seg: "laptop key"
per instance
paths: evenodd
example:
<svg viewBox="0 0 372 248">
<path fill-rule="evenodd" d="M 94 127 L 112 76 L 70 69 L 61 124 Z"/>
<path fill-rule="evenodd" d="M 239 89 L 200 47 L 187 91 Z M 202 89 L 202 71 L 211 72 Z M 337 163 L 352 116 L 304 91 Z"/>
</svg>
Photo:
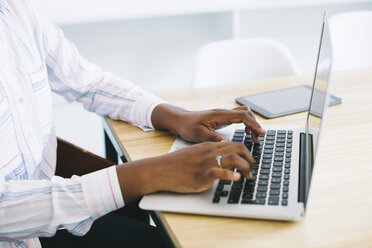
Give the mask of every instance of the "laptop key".
<svg viewBox="0 0 372 248">
<path fill-rule="evenodd" d="M 291 158 L 292 153 L 291 155 L 291 153 L 287 153 L 286 156 L 286 158 Z"/>
<path fill-rule="evenodd" d="M 252 199 L 242 199 L 241 204 L 256 204 L 256 201 Z"/>
<path fill-rule="evenodd" d="M 289 191 L 289 187 L 288 186 L 284 186 L 283 188 L 283 192 L 288 192 Z"/>
<path fill-rule="evenodd" d="M 285 168 L 290 168 L 291 166 L 291 164 L 287 163 L 285 164 Z"/>
<path fill-rule="evenodd" d="M 288 168 L 287 167 L 284 171 L 285 174 L 290 174 L 290 169 Z"/>
<path fill-rule="evenodd" d="M 280 183 L 273 183 L 270 185 L 270 189 L 280 189 Z"/>
<path fill-rule="evenodd" d="M 284 147 L 286 145 L 283 143 L 278 143 L 277 142 L 276 147 Z M 288 145 L 287 144 L 287 146 L 288 146 Z"/>
<path fill-rule="evenodd" d="M 275 136 L 268 136 L 267 135 L 266 140 L 275 140 Z"/>
<path fill-rule="evenodd" d="M 257 198 L 256 200 L 256 204 L 263 205 L 265 204 L 265 198 Z"/>
<path fill-rule="evenodd" d="M 228 195 L 228 191 L 222 191 L 220 195 L 222 197 L 226 197 Z"/>
<path fill-rule="evenodd" d="M 243 140 L 243 137 L 235 137 L 231 140 L 234 142 L 240 142 L 240 144 Z"/>
<path fill-rule="evenodd" d="M 274 157 L 274 161 L 277 162 L 282 162 L 283 161 L 283 157 Z"/>
<path fill-rule="evenodd" d="M 271 179 L 271 183 L 281 183 L 281 178 L 279 177 L 275 177 Z"/>
<path fill-rule="evenodd" d="M 277 157 L 283 157 L 284 156 L 284 152 L 275 152 L 274 156 Z"/>
<path fill-rule="evenodd" d="M 219 196 L 215 196 L 212 201 L 214 203 L 219 203 L 220 199 L 220 197 Z"/>
<path fill-rule="evenodd" d="M 265 147 L 264 152 L 264 154 L 272 154 L 273 153 L 273 149 L 266 149 Z"/>
<path fill-rule="evenodd" d="M 275 152 L 284 152 L 284 147 L 276 147 L 275 150 Z"/>
<path fill-rule="evenodd" d="M 280 134 L 286 134 L 286 131 L 284 130 L 278 130 L 277 133 Z"/>
<path fill-rule="evenodd" d="M 289 186 L 289 181 L 287 180 L 286 179 L 283 183 L 284 186 Z"/>
<path fill-rule="evenodd" d="M 292 152 L 292 148 L 287 148 L 286 151 L 286 153 L 291 153 Z"/>
<path fill-rule="evenodd" d="M 272 162 L 272 160 L 270 159 L 263 159 L 262 162 L 262 164 L 271 164 Z"/>
<path fill-rule="evenodd" d="M 244 188 L 244 193 L 253 193 L 255 189 L 255 187 L 248 187 Z"/>
<path fill-rule="evenodd" d="M 278 205 L 279 203 L 279 197 L 269 197 L 269 201 L 268 204 L 271 205 Z"/>
<path fill-rule="evenodd" d="M 264 154 L 263 157 L 263 159 L 271 159 L 272 158 L 272 154 Z"/>
<path fill-rule="evenodd" d="M 228 203 L 238 203 L 239 201 L 240 196 L 241 192 L 240 190 L 231 190 L 230 193 L 228 200 Z"/>
<path fill-rule="evenodd" d="M 289 180 L 290 179 L 290 175 L 289 174 L 285 174 L 284 176 L 284 180 Z"/>
<path fill-rule="evenodd" d="M 273 165 L 275 167 L 282 167 L 283 165 L 283 163 L 281 162 L 274 162 Z"/>
<path fill-rule="evenodd" d="M 288 143 L 286 147 L 288 148 L 292 148 L 292 144 L 290 143 Z"/>
<path fill-rule="evenodd" d="M 274 141 L 272 140 L 268 140 L 264 143 L 267 145 L 273 145 L 274 143 Z"/>
<path fill-rule="evenodd" d="M 223 190 L 224 186 L 223 184 L 219 184 L 217 187 L 217 190 Z"/>
<path fill-rule="evenodd" d="M 287 199 L 288 197 L 288 193 L 286 192 L 285 191 L 282 195 L 283 200 L 284 199 Z"/>
<path fill-rule="evenodd" d="M 280 194 L 280 190 L 275 189 L 271 189 L 273 190 L 270 190 L 270 196 L 278 196 Z"/>
<path fill-rule="evenodd" d="M 270 174 L 270 169 L 261 169 L 260 174 Z"/>
<path fill-rule="evenodd" d="M 293 134 L 293 131 L 292 130 L 288 130 L 288 134 Z"/>
<path fill-rule="evenodd" d="M 264 164 L 260 167 L 263 169 L 270 169 L 271 167 L 271 165 L 269 164 Z"/>
<path fill-rule="evenodd" d="M 267 136 L 272 136 L 276 134 L 276 131 L 274 130 L 267 130 L 266 133 Z"/>
<path fill-rule="evenodd" d="M 243 132 L 235 132 L 234 137 L 244 137 L 245 133 Z"/>
<path fill-rule="evenodd" d="M 234 189 L 241 190 L 243 186 L 244 185 L 240 184 L 234 183 L 232 186 L 233 191 Z"/>
<path fill-rule="evenodd" d="M 259 186 L 268 186 L 268 180 L 260 180 L 258 183 Z"/>
<path fill-rule="evenodd" d="M 266 198 L 266 192 L 259 192 L 256 194 L 256 198 Z"/>
<path fill-rule="evenodd" d="M 257 188 L 257 192 L 267 192 L 267 186 L 258 186 Z"/>
<path fill-rule="evenodd" d="M 264 148 L 267 149 L 273 149 L 274 147 L 274 146 L 272 143 L 271 145 L 265 144 Z"/>
<path fill-rule="evenodd" d="M 281 177 L 282 175 L 282 173 L 278 172 L 273 172 L 272 175 L 272 177 Z"/>
<path fill-rule="evenodd" d="M 255 181 L 247 181 L 245 185 L 247 187 L 254 187 L 256 183 Z"/>
<path fill-rule="evenodd" d="M 292 139 L 287 139 L 287 143 L 290 144 L 292 143 Z"/>
<path fill-rule="evenodd" d="M 282 172 L 282 167 L 274 167 L 273 170 L 273 172 Z"/>
<path fill-rule="evenodd" d="M 282 205 L 285 206 L 289 205 L 288 204 L 288 201 L 285 199 L 282 200 Z"/>
<path fill-rule="evenodd" d="M 269 175 L 260 175 L 259 178 L 261 180 L 268 180 L 269 179 Z"/>
<path fill-rule="evenodd" d="M 244 199 L 253 199 L 253 193 L 244 193 L 242 197 Z"/>
<path fill-rule="evenodd" d="M 225 180 L 221 180 L 220 179 L 219 184 L 230 185 L 232 181 Z"/>
</svg>

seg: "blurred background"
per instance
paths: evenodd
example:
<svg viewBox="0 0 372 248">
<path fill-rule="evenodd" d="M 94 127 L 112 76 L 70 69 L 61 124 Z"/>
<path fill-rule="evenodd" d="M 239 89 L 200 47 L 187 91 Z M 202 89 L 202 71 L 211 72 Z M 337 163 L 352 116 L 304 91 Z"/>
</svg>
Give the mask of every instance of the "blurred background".
<svg viewBox="0 0 372 248">
<path fill-rule="evenodd" d="M 365 10 L 372 10 L 372 0 L 104 0 L 36 0 L 39 7 L 47 16 L 62 28 L 66 36 L 76 44 L 80 51 L 87 59 L 120 76 L 133 82 L 154 93 L 190 88 L 192 84 L 193 68 L 196 53 L 200 47 L 208 43 L 225 39 L 253 37 L 266 37 L 275 39 L 286 45 L 295 58 L 302 73 L 313 73 L 315 64 L 323 10 L 327 9 L 330 16 L 350 11 Z M 58 136 L 98 155 L 104 156 L 104 142 L 102 124 L 102 118 L 86 111 L 77 103 L 66 103 L 62 98 L 54 96 L 55 123 Z"/>
</svg>

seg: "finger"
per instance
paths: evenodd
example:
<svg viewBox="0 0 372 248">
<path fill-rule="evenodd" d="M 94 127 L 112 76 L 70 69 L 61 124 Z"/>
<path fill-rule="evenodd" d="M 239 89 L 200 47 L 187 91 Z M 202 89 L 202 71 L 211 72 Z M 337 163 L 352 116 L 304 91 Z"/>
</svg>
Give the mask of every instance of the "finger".
<svg viewBox="0 0 372 248">
<path fill-rule="evenodd" d="M 243 110 L 247 111 L 249 108 L 250 107 L 243 105 L 245 106 L 239 106 L 235 108 L 232 109 L 234 110 Z"/>
<path fill-rule="evenodd" d="M 226 141 L 227 145 L 220 148 L 218 152 L 221 154 L 235 153 L 242 157 L 244 159 L 251 165 L 253 166 L 254 164 L 254 160 L 250 152 L 242 143 L 236 142 L 227 142 Z"/>
<path fill-rule="evenodd" d="M 253 112 L 249 106 L 246 107 L 248 107 L 247 111 L 250 116 L 255 120 L 256 120 L 255 116 Z"/>
<path fill-rule="evenodd" d="M 231 181 L 235 181 L 239 180 L 241 176 L 239 172 L 235 172 L 227 169 L 223 169 L 214 167 L 210 169 L 209 169 L 207 173 L 208 177 L 213 181 L 219 179 Z"/>
<path fill-rule="evenodd" d="M 219 110 L 219 112 L 217 112 L 219 118 L 218 119 L 218 125 L 223 125 L 237 123 L 244 123 L 246 127 L 248 127 L 255 132 L 259 134 L 265 134 L 265 132 L 257 122 L 248 112 L 248 110 Z"/>
<path fill-rule="evenodd" d="M 240 156 L 234 153 L 229 153 L 224 155 L 223 155 L 221 159 L 221 164 L 223 168 L 236 168 L 240 171 L 241 171 L 244 176 L 248 178 L 249 178 L 253 175 L 251 174 L 253 167 L 247 161 Z"/>
<path fill-rule="evenodd" d="M 245 127 L 245 131 L 247 134 L 251 134 L 252 136 L 253 142 L 255 143 L 259 143 L 259 137 L 258 139 L 259 134 L 258 134 L 249 127 L 247 126 Z"/>
<path fill-rule="evenodd" d="M 206 134 L 205 135 L 206 137 L 204 138 L 208 141 L 218 142 L 223 141 L 227 141 L 227 139 L 223 136 L 214 132 L 215 131 L 208 130 Z"/>
</svg>

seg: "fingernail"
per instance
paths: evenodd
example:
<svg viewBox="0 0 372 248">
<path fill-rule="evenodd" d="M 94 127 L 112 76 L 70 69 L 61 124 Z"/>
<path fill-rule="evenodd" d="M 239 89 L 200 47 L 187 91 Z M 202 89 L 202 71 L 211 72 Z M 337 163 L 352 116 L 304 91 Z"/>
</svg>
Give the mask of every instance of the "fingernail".
<svg viewBox="0 0 372 248">
<path fill-rule="evenodd" d="M 253 176 L 252 172 L 249 173 L 251 179 Z"/>
<path fill-rule="evenodd" d="M 220 140 L 220 142 L 227 142 L 229 141 L 225 139 L 221 139 L 223 140 Z"/>
<path fill-rule="evenodd" d="M 238 179 L 239 177 L 240 179 L 240 173 L 236 172 L 234 172 L 233 175 L 233 177 Z"/>
</svg>

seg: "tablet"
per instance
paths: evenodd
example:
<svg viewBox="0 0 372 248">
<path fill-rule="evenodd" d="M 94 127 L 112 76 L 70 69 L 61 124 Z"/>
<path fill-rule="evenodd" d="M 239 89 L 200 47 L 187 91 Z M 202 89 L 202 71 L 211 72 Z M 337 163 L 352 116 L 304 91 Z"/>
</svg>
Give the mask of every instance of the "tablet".
<svg viewBox="0 0 372 248">
<path fill-rule="evenodd" d="M 263 93 L 246 96 L 236 98 L 236 101 L 240 104 L 249 106 L 252 110 L 267 118 L 273 118 L 309 110 L 309 105 L 312 87 L 307 85 L 299 86 L 272 91 Z M 321 104 L 316 104 L 318 103 L 313 101 L 312 114 L 319 116 L 322 108 Z M 333 105 L 341 103 L 342 99 L 338 97 L 331 95 L 329 105 Z M 319 94 L 326 94 L 323 92 L 315 89 L 314 94 L 314 99 L 319 99 L 323 97 Z"/>
</svg>

